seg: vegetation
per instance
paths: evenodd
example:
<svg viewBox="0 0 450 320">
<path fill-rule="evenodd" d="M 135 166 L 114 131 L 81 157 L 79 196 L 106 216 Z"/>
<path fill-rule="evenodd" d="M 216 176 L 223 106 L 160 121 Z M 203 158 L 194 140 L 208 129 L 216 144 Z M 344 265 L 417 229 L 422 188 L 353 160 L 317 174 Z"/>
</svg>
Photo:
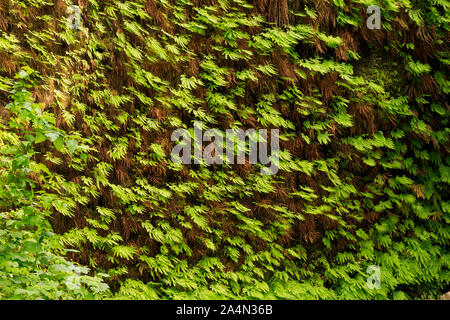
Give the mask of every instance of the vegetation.
<svg viewBox="0 0 450 320">
<path fill-rule="evenodd" d="M 0 299 L 434 299 L 449 290 L 450 203 L 449 199 L 450 167 L 449 147 L 448 64 L 449 0 L 374 1 L 370 0 L 79 0 L 1 0 L 0 5 L 0 275 Z M 206 128 L 280 129 L 280 171 L 275 175 L 261 175 L 259 165 L 176 164 L 171 161 L 171 133 L 178 128 L 192 128 L 194 121 L 202 121 Z M 382 29 L 367 29 L 367 6 L 377 5 L 381 8 Z M 374 265 L 381 267 L 381 289 L 367 287 L 367 267 Z M 81 19 L 70 20 L 70 5 L 80 6 Z"/>
</svg>

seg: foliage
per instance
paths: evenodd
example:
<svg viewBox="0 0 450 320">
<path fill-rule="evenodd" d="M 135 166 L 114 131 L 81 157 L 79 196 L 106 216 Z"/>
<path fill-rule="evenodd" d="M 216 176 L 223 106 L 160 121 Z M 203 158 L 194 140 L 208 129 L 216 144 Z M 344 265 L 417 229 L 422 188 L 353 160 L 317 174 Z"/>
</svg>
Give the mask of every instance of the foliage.
<svg viewBox="0 0 450 320">
<path fill-rule="evenodd" d="M 190 1 L 186 0 L 84 1 L 81 9 L 83 25 L 80 29 L 67 29 L 66 9 L 73 1 L 10 0 L 0 13 L 0 55 L 4 62 L 0 70 L 0 110 L 4 115 L 14 72 L 29 64 L 42 75 L 39 84 L 23 93 L 13 93 L 10 125 L 1 127 L 3 186 L 0 199 L 3 208 L 1 245 L 17 248 L 0 251 L 2 270 L 14 270 L 24 278 L 49 275 L 58 291 L 43 297 L 86 298 L 88 292 L 60 288 L 61 281 L 74 273 L 69 261 L 60 273 L 34 253 L 10 257 L 26 249 L 48 255 L 61 255 L 68 250 L 67 258 L 90 267 L 97 274 L 106 273 L 112 290 L 106 297 L 121 299 L 402 299 L 436 298 L 449 286 L 449 245 L 450 237 L 448 92 L 448 1 L 283 0 L 265 1 L 224 0 Z M 257 165 L 178 165 L 170 162 L 171 134 L 177 128 L 190 128 L 200 119 L 207 128 L 279 128 L 281 141 L 280 170 L 276 176 L 261 176 Z M 366 29 L 367 6 L 376 4 L 381 8 L 382 30 Z M 368 289 L 366 269 L 373 264 L 381 267 L 381 289 Z M 97 278 L 83 278 L 94 293 L 106 289 Z M 31 90 L 47 112 L 38 111 L 30 99 Z M 20 290 L 5 297 L 23 296 Z M 27 233 L 16 237 L 12 229 Z M 50 238 L 48 220 L 55 234 Z M 32 122 L 33 133 L 25 122 Z"/>
<path fill-rule="evenodd" d="M 61 148 L 64 143 L 71 152 L 75 152 L 76 140 L 72 140 L 54 125 L 54 115 L 41 111 L 41 105 L 33 102 L 29 88 L 30 68 L 23 68 L 16 77 L 11 93 L 12 102 L 5 106 L 11 112 L 7 126 L 3 122 L 0 140 L 1 153 L 0 200 L 0 218 L 0 299 L 83 299 L 94 298 L 94 294 L 104 293 L 109 287 L 99 278 L 87 276 L 88 268 L 79 266 L 52 252 L 49 243 L 53 235 L 50 225 L 47 221 L 50 203 L 54 200 L 51 193 L 35 192 L 35 182 L 29 176 L 48 170 L 44 165 L 32 161 L 35 155 L 34 144 L 43 143 L 47 140 L 52 141 L 56 148 Z"/>
</svg>

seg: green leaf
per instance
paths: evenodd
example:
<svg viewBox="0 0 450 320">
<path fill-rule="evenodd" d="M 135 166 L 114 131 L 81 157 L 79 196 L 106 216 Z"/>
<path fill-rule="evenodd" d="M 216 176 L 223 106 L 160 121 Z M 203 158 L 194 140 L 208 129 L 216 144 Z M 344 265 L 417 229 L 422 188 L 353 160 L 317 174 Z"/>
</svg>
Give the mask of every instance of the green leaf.
<svg viewBox="0 0 450 320">
<path fill-rule="evenodd" d="M 366 159 L 363 159 L 364 163 L 368 165 L 369 166 L 374 166 L 376 165 L 376 161 L 374 159 L 370 158 Z"/>
<path fill-rule="evenodd" d="M 38 144 L 46 140 L 46 136 L 43 134 L 39 132 L 36 135 L 35 143 Z"/>
<path fill-rule="evenodd" d="M 59 138 L 60 137 L 59 133 L 55 132 L 49 132 L 45 133 L 45 136 L 49 138 L 51 142 L 53 142 Z"/>
<path fill-rule="evenodd" d="M 63 138 L 59 136 L 55 141 L 53 141 L 55 147 L 58 151 L 62 152 L 64 147 L 64 142 Z"/>
<path fill-rule="evenodd" d="M 66 145 L 68 149 L 68 150 L 71 154 L 75 152 L 75 149 L 76 151 L 78 147 L 78 143 L 77 141 L 72 139 L 73 140 L 68 140 L 66 143 Z"/>
<path fill-rule="evenodd" d="M 42 248 L 40 244 L 36 242 L 28 241 L 26 241 L 23 246 L 23 249 L 21 249 L 25 252 L 34 253 L 39 252 Z"/>
</svg>

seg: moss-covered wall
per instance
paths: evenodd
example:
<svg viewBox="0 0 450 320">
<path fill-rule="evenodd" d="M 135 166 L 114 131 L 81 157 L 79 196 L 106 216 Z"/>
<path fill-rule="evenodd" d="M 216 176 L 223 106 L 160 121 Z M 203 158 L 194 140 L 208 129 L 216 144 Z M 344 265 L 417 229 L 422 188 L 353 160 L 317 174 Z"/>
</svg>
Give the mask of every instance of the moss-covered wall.
<svg viewBox="0 0 450 320">
<path fill-rule="evenodd" d="M 51 222 L 58 235 L 52 246 L 79 249 L 69 258 L 111 275 L 112 288 L 122 296 L 137 298 L 220 298 L 406 298 L 435 297 L 448 285 L 450 207 L 448 201 L 449 166 L 448 139 L 448 1 L 265 0 L 251 1 L 191 1 L 185 0 L 87 1 L 1 0 L 0 5 L 0 110 L 6 103 L 14 74 L 27 64 L 41 75 L 33 95 L 43 108 L 55 115 L 56 125 L 90 148 L 69 153 L 68 147 L 41 142 L 35 161 L 49 168 L 35 174 L 43 200 L 47 191 L 58 194 L 46 199 L 53 212 Z M 277 175 L 260 175 L 259 165 L 177 165 L 171 162 L 172 132 L 179 128 L 191 128 L 197 119 L 207 128 L 280 129 L 280 170 Z M 366 268 L 372 264 L 382 267 L 382 286 L 379 291 L 366 288 Z M 366 8 L 373 3 L 381 7 L 382 30 L 368 30 Z M 67 8 L 73 4 L 81 8 L 82 28 L 67 28 Z"/>
</svg>

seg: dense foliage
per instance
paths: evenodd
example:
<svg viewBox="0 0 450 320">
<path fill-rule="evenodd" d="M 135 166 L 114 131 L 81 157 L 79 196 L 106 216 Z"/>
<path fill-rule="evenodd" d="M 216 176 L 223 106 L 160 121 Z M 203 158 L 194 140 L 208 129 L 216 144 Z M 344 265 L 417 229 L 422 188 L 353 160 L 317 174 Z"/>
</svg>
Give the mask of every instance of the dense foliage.
<svg viewBox="0 0 450 320">
<path fill-rule="evenodd" d="M 449 149 L 448 56 L 449 2 L 445 0 L 376 1 L 366 0 L 78 0 L 1 0 L 0 5 L 0 298 L 239 299 L 399 299 L 436 298 L 448 289 L 450 256 Z M 206 128 L 280 128 L 280 169 L 277 175 L 260 175 L 259 165 L 182 165 L 171 162 L 172 132 L 180 127 L 190 129 L 200 119 Z M 367 6 L 381 7 L 382 29 L 367 29 Z M 366 269 L 373 264 L 381 268 L 381 289 L 368 288 Z M 81 8 L 81 27 L 68 27 L 68 8 L 74 4 Z"/>
<path fill-rule="evenodd" d="M 1 287 L 0 298 L 56 299 L 85 298 L 94 297 L 92 293 L 107 292 L 108 286 L 99 279 L 81 275 L 87 273 L 88 268 L 78 266 L 53 253 L 49 245 L 49 240 L 53 235 L 51 227 L 47 220 L 52 199 L 52 193 L 34 193 L 35 182 L 29 176 L 45 169 L 45 167 L 33 161 L 34 152 L 34 144 L 41 143 L 49 139 L 57 146 L 65 143 L 72 153 L 81 148 L 76 140 L 69 140 L 66 134 L 54 126 L 55 118 L 50 114 L 42 111 L 39 104 L 34 102 L 28 89 L 30 77 L 25 68 L 16 76 L 17 80 L 11 92 L 13 102 L 5 106 L 12 114 L 8 127 L 2 127 L 2 140 L 1 149 L 3 156 L 1 160 L 1 168 L 4 173 L 1 177 L 0 196 L 2 209 L 10 209 L 0 213 L 0 283 Z"/>
</svg>

